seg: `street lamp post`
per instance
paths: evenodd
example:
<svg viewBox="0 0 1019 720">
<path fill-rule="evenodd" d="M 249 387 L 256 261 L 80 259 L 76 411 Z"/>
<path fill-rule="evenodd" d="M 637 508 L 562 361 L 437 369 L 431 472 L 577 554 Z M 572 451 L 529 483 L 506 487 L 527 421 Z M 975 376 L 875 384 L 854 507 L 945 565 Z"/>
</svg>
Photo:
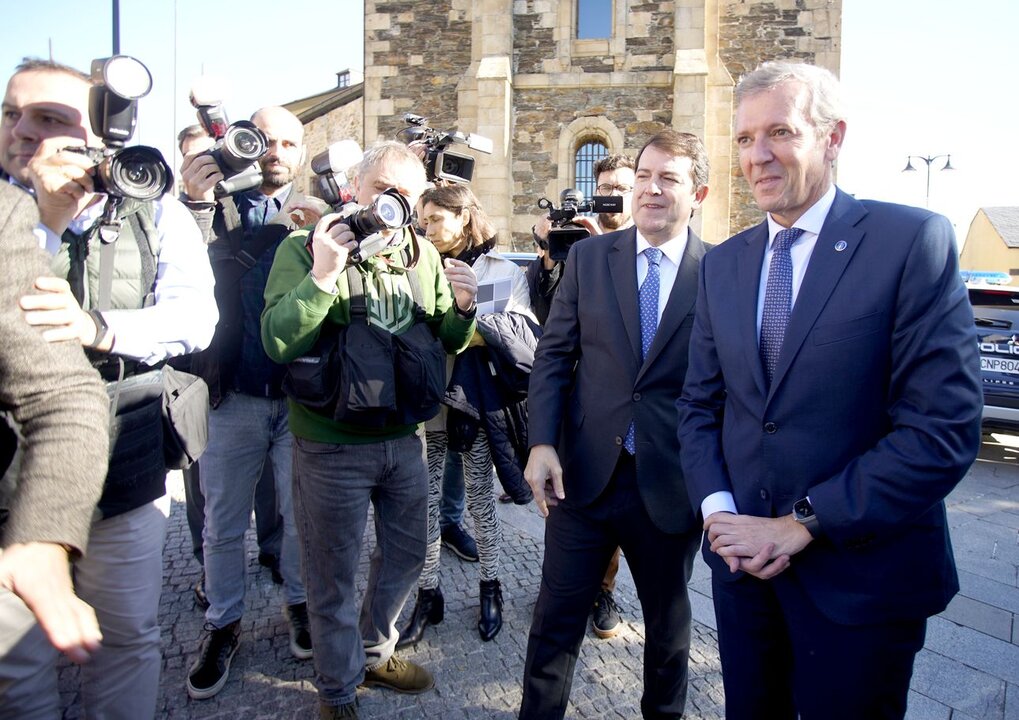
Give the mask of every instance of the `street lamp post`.
<svg viewBox="0 0 1019 720">
<path fill-rule="evenodd" d="M 907 155 L 907 165 L 902 172 L 915 172 L 916 168 L 912 165 L 911 160 L 916 159 L 922 161 L 926 164 L 926 183 L 925 206 L 929 208 L 929 201 L 931 164 L 935 161 L 941 158 L 946 158 L 946 164 L 940 169 L 943 171 L 950 171 L 956 169 L 951 165 L 950 154 L 942 154 L 933 156 Z"/>
</svg>

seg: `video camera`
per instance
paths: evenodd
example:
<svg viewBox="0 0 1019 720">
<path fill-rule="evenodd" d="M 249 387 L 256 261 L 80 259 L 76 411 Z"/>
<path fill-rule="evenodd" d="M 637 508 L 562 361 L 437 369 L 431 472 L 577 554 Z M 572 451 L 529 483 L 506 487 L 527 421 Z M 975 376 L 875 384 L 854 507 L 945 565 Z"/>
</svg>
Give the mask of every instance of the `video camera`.
<svg viewBox="0 0 1019 720">
<path fill-rule="evenodd" d="M 258 187 L 262 184 L 263 177 L 258 162 L 267 152 L 268 140 L 262 131 L 251 122 L 245 120 L 229 123 L 218 90 L 213 83 L 207 81 L 195 83 L 190 92 L 190 101 L 196 109 L 199 122 L 205 131 L 217 142 L 203 153 L 212 157 L 224 176 L 224 180 L 218 182 L 214 188 L 215 197 L 220 198 Z"/>
<path fill-rule="evenodd" d="M 348 255 L 346 266 L 358 264 L 380 252 L 388 246 L 392 240 L 392 234 L 386 234 L 387 230 L 396 230 L 408 226 L 412 221 L 412 212 L 409 202 L 394 188 L 389 188 L 380 194 L 371 204 L 364 206 L 348 203 L 339 210 L 341 217 L 335 220 L 329 227 L 341 222 L 347 224 L 353 233 L 359 247 Z M 309 234 L 306 246 L 311 253 L 313 239 Z"/>
<path fill-rule="evenodd" d="M 490 139 L 474 134 L 464 134 L 454 129 L 442 132 L 427 126 L 427 118 L 406 112 L 402 118 L 409 125 L 398 133 L 398 139 L 407 144 L 421 140 L 425 142 L 427 148 L 425 160 L 427 178 L 430 182 L 440 179 L 459 184 L 469 184 L 473 176 L 475 160 L 472 156 L 454 152 L 448 148 L 453 144 L 463 144 L 471 149 L 488 154 L 492 153 L 493 145 Z"/>
<path fill-rule="evenodd" d="M 548 211 L 548 216 L 552 224 L 548 237 L 547 249 L 550 258 L 555 261 L 562 261 L 566 259 L 570 248 L 576 241 L 584 239 L 590 236 L 588 229 L 574 222 L 577 215 L 584 213 L 602 213 L 611 214 L 623 212 L 623 198 L 619 196 L 593 196 L 590 200 L 586 200 L 581 192 L 572 188 L 567 188 L 560 193 L 561 207 L 556 208 L 551 201 L 544 197 L 539 200 L 538 207 Z"/>
<path fill-rule="evenodd" d="M 91 68 L 92 86 L 89 92 L 89 120 L 94 133 L 103 139 L 104 148 L 78 147 L 64 148 L 88 157 L 95 166 L 93 180 L 95 192 L 107 194 L 114 201 L 108 205 L 106 224 L 115 224 L 113 218 L 117 205 L 125 198 L 147 201 L 158 198 L 171 189 L 173 184 L 172 170 L 156 148 L 145 146 L 124 147 L 133 135 L 137 119 L 137 100 L 148 94 L 152 86 L 151 75 L 145 65 L 135 58 L 123 55 L 92 60 Z"/>
</svg>

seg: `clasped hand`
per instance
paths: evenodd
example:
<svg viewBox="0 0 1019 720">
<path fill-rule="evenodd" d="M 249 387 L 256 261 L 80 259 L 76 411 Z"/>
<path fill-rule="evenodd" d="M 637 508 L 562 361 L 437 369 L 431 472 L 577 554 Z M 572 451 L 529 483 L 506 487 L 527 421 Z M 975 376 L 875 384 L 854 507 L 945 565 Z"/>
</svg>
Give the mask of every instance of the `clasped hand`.
<svg viewBox="0 0 1019 720">
<path fill-rule="evenodd" d="M 773 578 L 789 567 L 791 557 L 805 548 L 812 539 L 809 531 L 788 515 L 777 518 L 768 518 L 722 512 L 715 512 L 705 520 L 704 529 L 707 534 L 711 550 L 724 559 L 733 573 L 742 571 L 764 580 Z"/>
</svg>

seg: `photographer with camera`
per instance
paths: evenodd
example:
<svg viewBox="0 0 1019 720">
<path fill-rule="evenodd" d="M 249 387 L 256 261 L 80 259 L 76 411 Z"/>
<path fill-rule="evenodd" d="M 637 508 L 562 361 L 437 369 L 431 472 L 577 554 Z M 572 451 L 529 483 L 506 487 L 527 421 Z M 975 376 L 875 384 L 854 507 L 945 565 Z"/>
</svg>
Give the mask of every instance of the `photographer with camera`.
<svg viewBox="0 0 1019 720">
<path fill-rule="evenodd" d="M 262 181 L 258 188 L 217 198 L 215 189 L 225 173 L 210 150 L 186 156 L 181 169 L 188 206 L 206 232 L 214 273 L 221 320 L 210 348 L 195 358 L 195 368 L 210 386 L 209 446 L 200 461 L 201 485 L 204 497 L 204 562 L 207 624 L 187 681 L 188 694 L 195 699 L 211 698 L 224 688 L 236 649 L 244 603 L 247 565 L 244 540 L 263 471 L 275 482 L 275 505 L 282 517 L 283 531 L 278 561 L 262 551 L 259 562 L 269 563 L 282 579 L 291 653 L 300 660 L 313 656 L 291 493 L 292 439 L 281 385 L 286 368 L 270 360 L 262 346 L 260 324 L 266 283 L 277 247 L 289 233 L 301 226 L 305 210 L 312 214 L 310 200 L 292 186 L 304 154 L 304 129 L 297 117 L 282 107 L 265 107 L 256 112 L 250 121 L 266 138 L 266 152 L 258 161 Z"/>
<path fill-rule="evenodd" d="M 454 450 L 462 456 L 467 508 L 473 517 L 479 558 L 480 596 L 479 634 L 483 641 L 493 640 L 502 627 L 502 596 L 498 573 L 502 534 L 493 492 L 493 456 L 500 479 L 523 505 L 532 497 L 522 474 L 527 448 L 524 427 L 526 420 L 525 390 L 528 374 L 515 369 L 532 362 L 538 327 L 529 306 L 527 286 L 522 269 L 496 252 L 496 232 L 471 189 L 461 184 L 427 189 L 421 196 L 420 224 L 442 258 L 454 258 L 473 266 L 479 285 L 478 329 L 469 347 L 454 357 L 442 412 L 426 424 L 426 442 L 429 473 L 428 523 L 428 550 L 418 586 L 418 597 L 408 626 L 401 630 L 398 649 L 420 641 L 428 624 L 441 623 L 445 602 L 439 585 L 440 505 L 447 449 Z"/>
<path fill-rule="evenodd" d="M 435 415 L 445 385 L 445 353 L 461 351 L 473 334 L 477 282 L 470 265 L 450 258 L 442 264 L 436 249 L 413 234 L 410 211 L 426 185 L 421 159 L 400 142 L 383 142 L 366 149 L 354 182 L 359 209 L 353 214 L 327 213 L 313 229 L 294 232 L 280 245 L 266 287 L 261 336 L 267 353 L 275 362 L 288 363 L 289 422 L 294 436 L 293 488 L 307 588 L 317 685 L 323 718 L 357 718 L 356 689 L 361 684 L 415 694 L 430 689 L 435 681 L 427 670 L 393 654 L 398 637 L 394 625 L 421 571 L 425 556 L 428 479 L 421 422 Z M 364 601 L 359 614 L 355 583 L 369 504 L 374 506 L 376 538 Z"/>
<path fill-rule="evenodd" d="M 110 462 L 96 518 L 90 526 L 88 555 L 78 560 L 73 573 L 78 596 L 95 608 L 103 638 L 102 646 L 82 669 L 82 699 L 88 716 L 136 720 L 154 717 L 161 664 L 158 603 L 162 585 L 162 548 L 169 508 L 165 490 L 161 370 L 155 369 L 169 357 L 199 350 L 210 342 L 217 318 L 212 275 L 201 234 L 186 209 L 169 194 L 142 201 L 116 194 L 135 189 L 103 181 L 107 192 L 97 193 L 98 170 L 90 156 L 67 149 L 115 144 L 107 137 L 99 138 L 95 126 L 107 127 L 112 119 L 101 111 L 116 104 L 90 101 L 111 92 L 94 64 L 91 76 L 52 61 L 26 59 L 7 83 L 0 126 L 0 166 L 11 180 L 33 192 L 41 215 L 35 234 L 53 258 L 52 268 L 57 277 L 40 277 L 35 283 L 40 294 L 22 297 L 28 323 L 45 328 L 43 337 L 52 342 L 73 338 L 80 341 L 103 376 L 113 403 Z M 54 656 L 32 658 L 40 676 L 53 671 Z M 144 175 L 159 176 L 160 167 L 141 167 Z M 167 179 L 160 176 L 153 185 L 161 188 Z M 106 62 L 125 61 L 123 55 Z"/>
<path fill-rule="evenodd" d="M 600 159 L 593 164 L 593 173 L 596 179 L 595 197 L 619 196 L 622 200 L 622 211 L 615 213 L 599 213 L 594 220 L 581 216 L 574 218 L 571 222 L 584 227 L 592 236 L 629 227 L 632 223 L 631 206 L 634 181 L 634 163 L 632 158 L 623 154 L 613 154 Z M 533 310 L 540 323 L 544 325 L 560 281 L 564 259 L 553 259 L 549 252 L 549 234 L 553 226 L 551 219 L 547 214 L 532 227 L 532 236 L 537 246 L 538 257 L 529 264 L 526 273 Z"/>
</svg>

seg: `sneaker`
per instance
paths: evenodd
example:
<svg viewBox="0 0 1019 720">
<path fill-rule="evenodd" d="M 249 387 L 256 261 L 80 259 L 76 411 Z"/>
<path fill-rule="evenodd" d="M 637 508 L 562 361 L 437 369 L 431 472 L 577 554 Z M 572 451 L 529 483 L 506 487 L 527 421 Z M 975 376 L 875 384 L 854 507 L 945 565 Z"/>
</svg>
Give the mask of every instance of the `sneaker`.
<svg viewBox="0 0 1019 720">
<path fill-rule="evenodd" d="M 593 631 L 598 638 L 605 639 L 611 638 L 618 634 L 621 622 L 619 611 L 619 607 L 614 600 L 611 591 L 601 590 L 596 598 L 593 613 Z"/>
<path fill-rule="evenodd" d="M 208 609 L 210 605 L 205 589 L 205 574 L 203 569 L 198 580 L 193 588 L 194 592 L 195 602 L 198 608 L 204 610 Z"/>
<path fill-rule="evenodd" d="M 312 643 L 306 602 L 295 604 L 284 607 L 284 616 L 287 620 L 289 625 L 289 646 L 294 657 L 301 660 L 310 659 L 313 655 Z"/>
<path fill-rule="evenodd" d="M 341 705 L 330 705 L 320 704 L 320 720 L 356 720 L 359 718 L 356 701 Z"/>
<path fill-rule="evenodd" d="M 201 700 L 211 698 L 220 692 L 228 679 L 230 666 L 239 644 L 239 620 L 221 628 L 216 628 L 207 623 L 198 658 L 190 668 L 187 684 L 187 690 L 190 697 L 196 700 Z"/>
<path fill-rule="evenodd" d="M 449 548 L 457 555 L 464 560 L 471 562 L 478 562 L 478 553 L 475 541 L 459 524 L 444 527 L 441 532 L 442 544 Z"/>
<path fill-rule="evenodd" d="M 434 684 L 434 680 L 430 672 L 423 667 L 405 660 L 394 654 L 385 664 L 372 670 L 366 670 L 364 679 L 360 685 L 367 687 L 378 687 L 387 688 L 401 693 L 416 694 L 424 692 L 432 688 Z"/>
</svg>

